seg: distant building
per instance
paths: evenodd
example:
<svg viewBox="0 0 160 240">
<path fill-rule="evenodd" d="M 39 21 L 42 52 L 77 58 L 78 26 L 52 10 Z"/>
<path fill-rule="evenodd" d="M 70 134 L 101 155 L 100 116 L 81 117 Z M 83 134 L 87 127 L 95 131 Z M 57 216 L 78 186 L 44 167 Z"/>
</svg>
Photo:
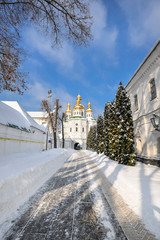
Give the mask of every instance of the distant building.
<svg viewBox="0 0 160 240">
<path fill-rule="evenodd" d="M 37 123 L 41 125 L 41 124 L 46 125 L 47 125 L 48 121 L 48 114 L 46 112 L 38 111 L 34 112 L 36 111 L 29 111 L 28 113 Z"/>
<path fill-rule="evenodd" d="M 66 113 L 66 121 L 64 121 L 64 133 L 65 143 L 65 147 L 69 147 L 72 141 L 72 145 L 75 149 L 80 146 L 80 148 L 85 149 L 86 149 L 86 144 L 88 133 L 90 129 L 90 127 L 96 125 L 97 123 L 95 119 L 93 117 L 93 112 L 91 108 L 91 104 L 89 102 L 88 104 L 88 108 L 85 112 L 85 109 L 83 105 L 81 103 L 81 97 L 79 94 L 77 97 L 76 104 L 73 108 L 73 113 L 72 113 L 70 104 L 68 102 Z"/>
<path fill-rule="evenodd" d="M 39 111 L 28 111 L 27 113 L 40 125 L 44 126 L 45 130 L 46 128 L 47 136 L 47 144 L 46 148 L 49 149 L 53 148 L 54 144 L 53 139 L 53 130 L 50 125 L 49 122 L 48 114 L 47 112 Z M 60 147 L 60 141 L 58 133 L 58 128 L 57 130 L 57 147 Z M 53 112 L 51 112 L 52 117 L 53 116 Z"/>
<path fill-rule="evenodd" d="M 160 159 L 160 39 L 151 50 L 128 83 L 125 88 L 131 101 L 134 125 L 135 143 L 136 150 L 137 152 L 137 156 L 143 161 L 147 162 L 160 164 L 160 161 L 155 161 Z"/>
</svg>

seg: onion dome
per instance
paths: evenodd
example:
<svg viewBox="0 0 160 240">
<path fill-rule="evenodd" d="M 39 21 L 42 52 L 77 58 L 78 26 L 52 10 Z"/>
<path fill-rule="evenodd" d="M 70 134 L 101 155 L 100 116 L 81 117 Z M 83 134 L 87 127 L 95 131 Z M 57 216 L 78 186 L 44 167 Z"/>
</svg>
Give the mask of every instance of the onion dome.
<svg viewBox="0 0 160 240">
<path fill-rule="evenodd" d="M 76 104 L 73 108 L 73 110 L 80 109 L 80 110 L 84 109 L 84 107 L 81 103 L 81 97 L 79 94 L 77 97 Z"/>
<path fill-rule="evenodd" d="M 66 114 L 69 113 L 71 113 L 70 107 L 72 106 L 68 103 L 67 106 Z"/>
<path fill-rule="evenodd" d="M 91 103 L 89 101 L 88 106 L 88 110 L 87 108 L 86 112 L 93 112 L 91 108 Z"/>
</svg>

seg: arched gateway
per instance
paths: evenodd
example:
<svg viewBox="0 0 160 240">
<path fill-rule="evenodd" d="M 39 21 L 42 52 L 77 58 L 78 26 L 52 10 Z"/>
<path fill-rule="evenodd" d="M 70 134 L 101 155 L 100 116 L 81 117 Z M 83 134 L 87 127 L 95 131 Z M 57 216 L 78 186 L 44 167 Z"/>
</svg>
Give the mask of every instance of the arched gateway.
<svg viewBox="0 0 160 240">
<path fill-rule="evenodd" d="M 74 149 L 76 150 L 80 150 L 80 144 L 78 142 L 74 144 Z"/>
</svg>

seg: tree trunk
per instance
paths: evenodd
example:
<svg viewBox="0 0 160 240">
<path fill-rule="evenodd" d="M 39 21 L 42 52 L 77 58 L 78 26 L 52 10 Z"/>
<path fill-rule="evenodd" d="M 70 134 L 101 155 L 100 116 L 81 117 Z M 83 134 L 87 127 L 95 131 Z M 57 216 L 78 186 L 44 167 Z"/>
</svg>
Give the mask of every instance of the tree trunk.
<svg viewBox="0 0 160 240">
<path fill-rule="evenodd" d="M 56 99 L 56 106 L 55 119 L 54 135 L 54 148 L 57 148 L 57 135 L 56 132 L 57 134 L 57 129 L 58 115 L 59 103 L 59 99 Z"/>
<path fill-rule="evenodd" d="M 65 115 L 66 114 L 62 113 L 62 148 L 64 148 L 64 143 L 65 145 L 64 138 L 64 126 L 63 122 Z"/>
</svg>

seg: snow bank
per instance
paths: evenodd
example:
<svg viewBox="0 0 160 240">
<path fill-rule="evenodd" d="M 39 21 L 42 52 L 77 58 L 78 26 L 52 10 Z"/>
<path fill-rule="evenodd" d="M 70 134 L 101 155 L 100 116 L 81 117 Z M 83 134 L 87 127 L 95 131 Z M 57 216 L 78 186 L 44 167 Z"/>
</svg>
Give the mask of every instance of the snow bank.
<svg viewBox="0 0 160 240">
<path fill-rule="evenodd" d="M 14 154 L 6 156 L 0 156 L 0 217 L 0 240 L 6 230 L 10 227 L 12 220 L 18 216 L 17 208 L 25 202 L 30 196 L 34 194 L 37 189 L 47 180 L 62 166 L 65 161 L 73 152 L 73 150 L 59 149 L 53 149 L 48 151 L 42 152 L 30 153 L 24 153 Z"/>
<path fill-rule="evenodd" d="M 140 218 L 145 225 L 147 229 L 156 235 L 157 239 L 160 239 L 160 168 L 150 165 L 146 165 L 139 162 L 134 167 L 128 166 L 123 165 L 109 159 L 103 154 L 97 154 L 90 151 L 86 151 L 86 154 L 93 158 L 97 163 L 97 165 L 102 172 L 111 183 L 112 183 L 124 200 L 129 206 Z"/>
</svg>

